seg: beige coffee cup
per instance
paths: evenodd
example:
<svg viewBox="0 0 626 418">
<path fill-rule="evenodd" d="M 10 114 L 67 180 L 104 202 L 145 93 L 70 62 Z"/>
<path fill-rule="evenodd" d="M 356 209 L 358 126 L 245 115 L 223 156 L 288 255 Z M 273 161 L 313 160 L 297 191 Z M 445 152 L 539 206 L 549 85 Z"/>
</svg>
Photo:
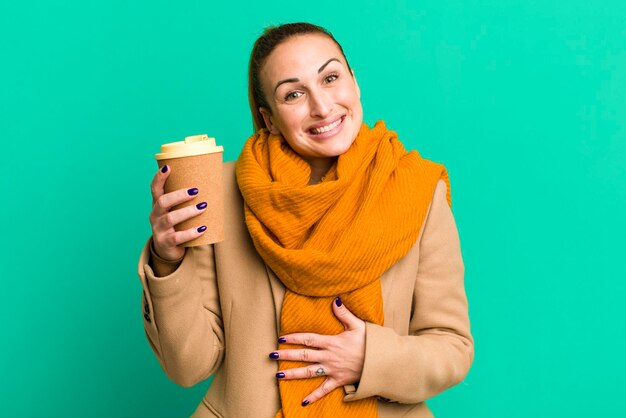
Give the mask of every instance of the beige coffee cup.
<svg viewBox="0 0 626 418">
<path fill-rule="evenodd" d="M 165 193 L 186 188 L 198 188 L 199 192 L 194 199 L 173 207 L 173 210 L 207 201 L 207 207 L 204 212 L 175 226 L 176 231 L 182 231 L 193 227 L 197 228 L 203 225 L 207 227 L 206 231 L 199 237 L 179 245 L 185 247 L 199 246 L 219 242 L 224 239 L 224 214 L 222 162 L 223 146 L 216 146 L 215 138 L 210 138 L 206 135 L 187 136 L 184 141 L 168 143 L 161 145 L 161 152 L 155 155 L 159 168 L 167 164 L 172 170 L 164 185 Z"/>
</svg>

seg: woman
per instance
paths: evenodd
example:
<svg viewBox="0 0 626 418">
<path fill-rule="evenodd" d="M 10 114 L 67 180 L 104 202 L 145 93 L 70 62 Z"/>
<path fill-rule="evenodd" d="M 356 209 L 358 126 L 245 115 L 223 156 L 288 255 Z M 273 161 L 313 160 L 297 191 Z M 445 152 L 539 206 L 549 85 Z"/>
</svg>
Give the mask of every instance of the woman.
<svg viewBox="0 0 626 418">
<path fill-rule="evenodd" d="M 194 199 L 197 189 L 180 190 L 164 194 L 163 185 L 171 171 L 165 166 L 152 181 L 153 207 L 150 218 L 153 232 L 139 260 L 139 273 L 144 291 L 144 324 L 149 341 L 167 375 L 182 386 L 190 386 L 214 374 L 213 382 L 193 417 L 360 417 L 433 416 L 423 401 L 464 379 L 473 359 L 473 342 L 470 332 L 458 235 L 449 206 L 448 178 L 443 166 L 420 158 L 417 152 L 406 152 L 394 134 L 381 122 L 371 129 L 363 123 L 359 88 L 341 47 L 328 31 L 313 25 L 298 22 L 269 29 L 255 42 L 249 68 L 249 98 L 256 132 L 246 143 L 236 164 L 225 163 L 225 242 L 187 249 L 176 246 L 202 234 L 203 226 L 176 233 L 173 226 L 208 209 L 203 202 L 170 212 L 172 206 Z"/>
</svg>

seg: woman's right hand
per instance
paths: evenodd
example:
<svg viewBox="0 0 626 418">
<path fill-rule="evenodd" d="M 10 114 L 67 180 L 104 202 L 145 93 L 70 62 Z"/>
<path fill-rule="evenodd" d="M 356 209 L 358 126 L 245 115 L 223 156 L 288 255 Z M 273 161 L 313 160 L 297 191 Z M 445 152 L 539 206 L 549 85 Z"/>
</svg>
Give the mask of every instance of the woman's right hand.
<svg viewBox="0 0 626 418">
<path fill-rule="evenodd" d="M 151 184 L 152 201 L 153 205 L 149 218 L 152 229 L 154 249 L 159 257 L 172 261 L 180 259 L 185 254 L 185 248 L 178 245 L 202 235 L 206 229 L 205 225 L 176 232 L 174 226 L 205 211 L 207 206 L 206 201 L 175 210 L 169 211 L 172 207 L 195 198 L 198 193 L 198 188 L 181 189 L 168 193 L 164 193 L 164 184 L 171 171 L 170 166 L 164 166 L 166 171 L 162 168 L 156 172 Z"/>
</svg>

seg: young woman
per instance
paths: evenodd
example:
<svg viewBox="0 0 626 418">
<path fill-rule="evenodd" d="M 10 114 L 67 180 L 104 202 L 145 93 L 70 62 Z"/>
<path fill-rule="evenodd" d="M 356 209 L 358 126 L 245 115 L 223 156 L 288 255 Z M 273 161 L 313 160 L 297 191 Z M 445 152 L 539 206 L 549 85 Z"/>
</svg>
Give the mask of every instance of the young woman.
<svg viewBox="0 0 626 418">
<path fill-rule="evenodd" d="M 163 185 L 172 170 L 165 167 L 153 179 L 152 237 L 148 240 L 139 260 L 139 272 L 144 292 L 144 324 L 148 339 L 165 372 L 177 383 L 188 387 L 214 374 L 214 380 L 193 417 L 432 417 L 424 401 L 463 380 L 473 360 L 473 341 L 470 331 L 459 240 L 450 205 L 450 194 L 446 168 L 405 150 L 395 134 L 379 121 L 372 129 L 364 124 L 359 87 L 340 45 L 327 30 L 305 22 L 268 28 L 254 45 L 249 68 L 249 97 L 256 133 L 247 140 L 237 162 L 225 164 L 225 241 L 209 246 L 183 248 L 178 245 L 202 234 L 202 226 L 177 233 L 173 226 L 206 210 L 201 203 L 172 211 L 174 205 L 194 199 L 192 188 L 164 194 Z"/>
</svg>

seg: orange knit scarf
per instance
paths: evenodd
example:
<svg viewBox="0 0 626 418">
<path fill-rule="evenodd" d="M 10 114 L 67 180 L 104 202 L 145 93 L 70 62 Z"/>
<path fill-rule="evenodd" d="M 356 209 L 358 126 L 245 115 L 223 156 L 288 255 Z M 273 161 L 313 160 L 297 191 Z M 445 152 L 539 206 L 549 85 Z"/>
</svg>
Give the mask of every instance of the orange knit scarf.
<svg viewBox="0 0 626 418">
<path fill-rule="evenodd" d="M 372 130 L 364 124 L 349 150 L 341 155 L 322 183 L 309 186 L 310 169 L 307 163 L 291 149 L 281 136 L 272 135 L 264 128 L 248 139 L 237 162 L 237 180 L 245 202 L 245 221 L 257 251 L 287 288 L 282 307 L 280 335 L 298 332 L 307 332 L 334 335 L 345 330 L 332 312 L 331 303 L 339 295 L 349 310 L 364 321 L 383 325 L 383 306 L 380 277 L 391 266 L 406 254 L 416 241 L 439 178 L 449 181 L 444 166 L 421 158 L 416 151 L 407 152 L 393 131 L 388 130 L 383 122 L 378 122 Z M 301 401 L 324 381 L 324 377 L 308 379 L 279 381 L 282 408 L 276 417 L 377 417 L 376 398 L 343 403 L 344 388 L 336 389 L 315 403 L 302 408 Z M 311 363 L 279 362 L 280 370 L 307 366 Z M 294 345 L 281 344 L 279 349 L 298 348 Z"/>
</svg>

